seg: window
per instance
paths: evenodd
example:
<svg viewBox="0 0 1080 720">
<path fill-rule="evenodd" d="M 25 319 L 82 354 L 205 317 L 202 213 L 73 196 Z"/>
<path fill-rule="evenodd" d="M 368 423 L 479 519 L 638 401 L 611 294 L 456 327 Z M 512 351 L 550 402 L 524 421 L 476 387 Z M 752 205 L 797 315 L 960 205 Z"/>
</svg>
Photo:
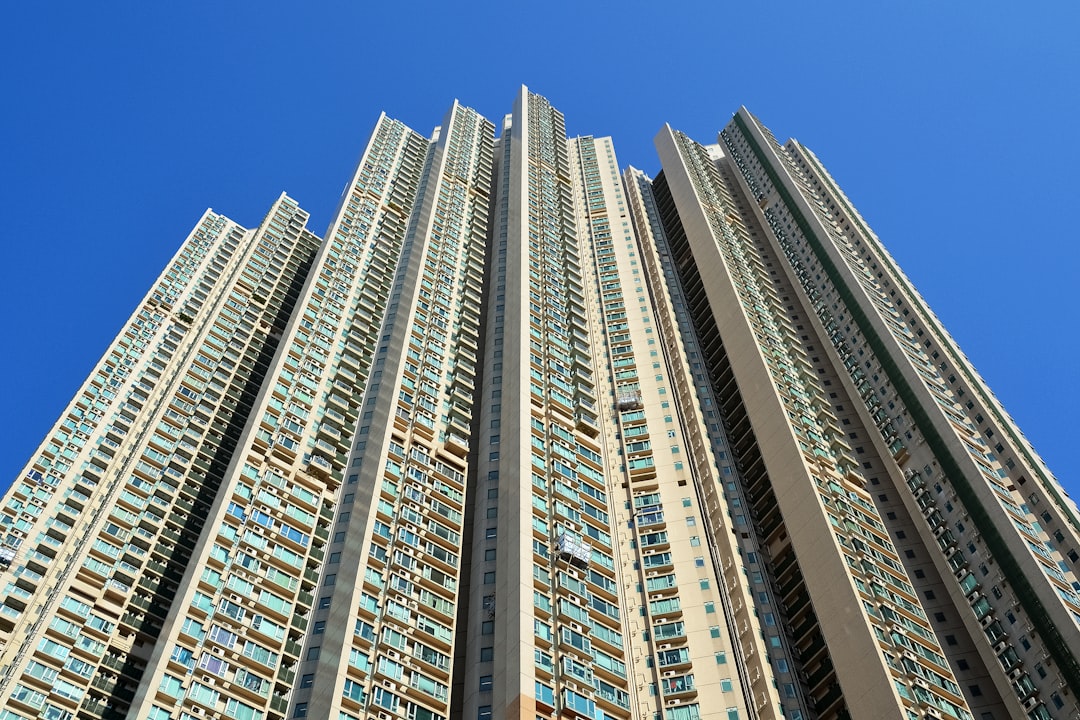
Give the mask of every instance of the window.
<svg viewBox="0 0 1080 720">
<path fill-rule="evenodd" d="M 58 676 L 59 671 L 44 665 L 35 661 L 31 661 L 27 667 L 26 674 L 39 680 L 47 684 L 52 684 Z"/>
<path fill-rule="evenodd" d="M 666 708 L 664 716 L 665 720 L 698 720 L 700 717 L 699 705 L 696 703 L 668 708 Z"/>
<path fill-rule="evenodd" d="M 204 653 L 201 656 L 199 662 L 199 668 L 217 676 L 223 677 L 229 669 L 229 664 L 222 658 L 211 653 Z"/>
<path fill-rule="evenodd" d="M 167 673 L 162 677 L 158 690 L 170 696 L 179 698 L 182 693 L 182 681 L 178 678 L 172 676 Z"/>
<path fill-rule="evenodd" d="M 18 683 L 11 695 L 12 699 L 40 710 L 45 703 L 46 697 L 44 694 Z"/>
<path fill-rule="evenodd" d="M 380 687 L 374 687 L 372 693 L 372 702 L 378 706 L 396 713 L 398 707 L 399 699 L 396 695 L 385 689 Z M 362 696 L 362 686 L 358 683 L 352 683 L 359 688 Z M 348 692 L 350 680 L 346 679 L 346 690 Z"/>
<path fill-rule="evenodd" d="M 212 625 L 210 633 L 210 640 L 226 648 L 233 648 L 237 638 L 235 634 L 217 625 Z"/>
</svg>

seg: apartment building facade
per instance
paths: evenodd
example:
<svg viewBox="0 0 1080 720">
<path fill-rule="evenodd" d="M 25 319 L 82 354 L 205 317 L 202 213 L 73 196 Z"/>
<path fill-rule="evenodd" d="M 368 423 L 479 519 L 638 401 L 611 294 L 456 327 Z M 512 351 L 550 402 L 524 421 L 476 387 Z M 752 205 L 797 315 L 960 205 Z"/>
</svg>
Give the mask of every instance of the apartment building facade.
<svg viewBox="0 0 1080 720">
<path fill-rule="evenodd" d="M 522 87 L 509 114 L 497 123 L 456 102 L 427 137 L 381 115 L 323 239 L 307 230 L 308 214 L 284 194 L 254 230 L 207 210 L 7 494 L 0 512 L 0 719 L 179 718 L 591 718 L 939 718 L 1072 717 L 1077 711 L 1077 509 L 812 152 L 794 140 L 782 145 L 744 108 L 709 146 L 665 126 L 656 139 L 662 172 L 620 171 L 611 137 L 567 138 L 564 116 L 545 98 Z"/>
</svg>

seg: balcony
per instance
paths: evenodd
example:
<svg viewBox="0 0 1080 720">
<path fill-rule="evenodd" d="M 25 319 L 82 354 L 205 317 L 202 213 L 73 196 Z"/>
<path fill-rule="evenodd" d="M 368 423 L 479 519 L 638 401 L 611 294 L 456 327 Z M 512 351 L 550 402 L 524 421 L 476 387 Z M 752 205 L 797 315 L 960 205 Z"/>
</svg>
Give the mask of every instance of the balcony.
<svg viewBox="0 0 1080 720">
<path fill-rule="evenodd" d="M 585 433 L 592 438 L 596 438 L 599 434 L 599 430 L 596 426 L 596 419 L 595 415 L 582 411 L 580 405 L 576 417 L 576 429 Z"/>
<path fill-rule="evenodd" d="M 469 442 L 468 438 L 457 433 L 450 432 L 447 436 L 445 445 L 447 450 L 456 455 L 463 458 L 469 453 Z"/>
<path fill-rule="evenodd" d="M 333 471 L 333 466 L 331 462 L 325 458 L 319 455 L 312 455 L 309 460 L 308 464 L 309 472 L 318 475 L 330 475 Z"/>
</svg>

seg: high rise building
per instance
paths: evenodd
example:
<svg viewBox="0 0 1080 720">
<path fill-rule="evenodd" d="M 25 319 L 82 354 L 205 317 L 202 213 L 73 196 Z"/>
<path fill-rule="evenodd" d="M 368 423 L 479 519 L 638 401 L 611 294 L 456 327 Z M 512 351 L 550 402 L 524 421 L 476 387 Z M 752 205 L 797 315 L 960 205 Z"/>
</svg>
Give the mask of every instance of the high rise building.
<svg viewBox="0 0 1080 720">
<path fill-rule="evenodd" d="M 130 717 L 160 719 L 556 718 L 694 720 L 701 718 L 1078 718 L 1078 510 L 814 155 L 794 140 L 782 145 L 745 109 L 706 147 L 667 127 L 655 139 L 663 169 L 654 179 L 632 168 L 621 175 L 611 138 L 567 138 L 563 115 L 524 87 L 500 127 L 456 102 L 429 138 L 381 116 L 323 239 L 306 230 L 308 215 L 284 194 L 253 231 L 208 210 L 3 499 L 0 522 L 0 720 Z"/>
</svg>

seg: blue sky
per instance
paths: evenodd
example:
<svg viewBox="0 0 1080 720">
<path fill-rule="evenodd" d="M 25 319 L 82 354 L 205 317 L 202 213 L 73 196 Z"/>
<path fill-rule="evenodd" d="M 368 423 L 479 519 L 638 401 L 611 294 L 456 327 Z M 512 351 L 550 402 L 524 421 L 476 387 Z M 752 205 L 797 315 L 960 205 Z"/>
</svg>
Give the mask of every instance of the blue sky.
<svg viewBox="0 0 1080 720">
<path fill-rule="evenodd" d="M 253 227 L 283 189 L 312 213 L 312 229 L 321 234 L 378 114 L 382 110 L 427 134 L 455 97 L 496 121 L 507 113 L 520 83 L 547 96 L 566 114 L 570 134 L 613 135 L 620 163 L 658 171 L 651 139 L 665 121 L 704 143 L 744 104 L 783 140 L 794 135 L 815 151 L 903 267 L 1059 478 L 1075 496 L 1080 488 L 1080 466 L 1071 418 L 1080 402 L 1080 326 L 1069 302 L 1080 287 L 1080 261 L 1075 251 L 1080 148 L 1070 136 L 1080 125 L 1080 43 L 1075 41 L 1080 5 L 1070 2 L 1003 3 L 729 2 L 462 3 L 238 2 L 220 3 L 11 3 L 5 10 L 0 72 L 5 94 L 0 119 L 0 207 L 3 211 L 0 298 L 5 326 L 0 376 L 5 378 L 0 488 L 17 474 L 157 274 L 207 206 Z"/>
</svg>

